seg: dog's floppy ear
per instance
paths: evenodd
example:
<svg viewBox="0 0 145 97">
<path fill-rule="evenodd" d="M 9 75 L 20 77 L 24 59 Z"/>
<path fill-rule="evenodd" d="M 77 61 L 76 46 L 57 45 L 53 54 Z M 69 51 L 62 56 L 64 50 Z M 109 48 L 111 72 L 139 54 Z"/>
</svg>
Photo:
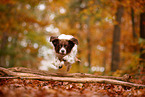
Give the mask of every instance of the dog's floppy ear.
<svg viewBox="0 0 145 97">
<path fill-rule="evenodd" d="M 59 41 L 58 37 L 56 36 L 51 36 L 50 38 L 50 42 L 52 42 L 55 47 L 56 47 Z"/>
<path fill-rule="evenodd" d="M 75 44 L 78 45 L 78 40 L 76 38 L 73 38 L 69 41 L 71 41 Z"/>
<path fill-rule="evenodd" d="M 51 36 L 50 38 L 50 42 L 52 42 L 57 39 L 58 39 L 58 36 Z"/>
</svg>

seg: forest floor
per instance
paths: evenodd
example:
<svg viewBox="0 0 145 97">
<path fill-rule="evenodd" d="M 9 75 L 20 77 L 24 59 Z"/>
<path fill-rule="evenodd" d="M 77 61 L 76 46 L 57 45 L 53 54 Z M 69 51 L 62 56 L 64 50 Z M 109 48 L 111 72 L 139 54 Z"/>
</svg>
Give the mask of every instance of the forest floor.
<svg viewBox="0 0 145 97">
<path fill-rule="evenodd" d="M 124 96 L 131 97 L 137 96 L 141 97 L 145 97 L 145 88 L 141 89 L 136 89 L 135 87 L 129 88 L 130 87 L 125 87 L 118 85 L 109 84 L 93 83 L 73 83 L 67 82 L 49 81 L 29 80 L 21 79 L 1 79 L 0 84 L 0 97 L 126 97 Z"/>
<path fill-rule="evenodd" d="M 141 80 L 142 76 L 140 79 L 134 79 L 129 76 L 118 77 L 108 76 L 99 76 L 91 74 L 76 73 L 68 74 L 70 73 L 64 74 L 50 73 L 39 71 L 32 70 L 27 68 L 17 67 L 7 69 L 5 68 L 0 67 L 0 97 L 145 97 L 145 85 L 144 80 Z"/>
</svg>

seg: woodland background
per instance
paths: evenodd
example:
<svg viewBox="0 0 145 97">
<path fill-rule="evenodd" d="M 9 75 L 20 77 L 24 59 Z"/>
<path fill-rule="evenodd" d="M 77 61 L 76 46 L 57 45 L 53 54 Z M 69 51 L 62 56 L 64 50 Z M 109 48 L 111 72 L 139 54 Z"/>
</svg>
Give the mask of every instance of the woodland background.
<svg viewBox="0 0 145 97">
<path fill-rule="evenodd" d="M 144 75 L 145 59 L 145 0 L 62 0 L 0 0 L 0 66 L 8 68 L 9 67 L 25 67 L 37 69 L 44 69 L 52 72 L 64 72 L 65 67 L 59 70 L 50 69 L 54 66 L 50 66 L 49 61 L 51 61 L 52 51 L 52 46 L 49 42 L 49 37 L 52 35 L 66 34 L 70 34 L 74 36 L 79 40 L 78 53 L 78 57 L 81 61 L 81 63 L 76 63 L 72 65 L 70 72 L 95 73 L 102 75 L 111 75 L 114 71 L 113 75 L 119 76 L 123 74 L 128 73 L 134 75 Z"/>
</svg>

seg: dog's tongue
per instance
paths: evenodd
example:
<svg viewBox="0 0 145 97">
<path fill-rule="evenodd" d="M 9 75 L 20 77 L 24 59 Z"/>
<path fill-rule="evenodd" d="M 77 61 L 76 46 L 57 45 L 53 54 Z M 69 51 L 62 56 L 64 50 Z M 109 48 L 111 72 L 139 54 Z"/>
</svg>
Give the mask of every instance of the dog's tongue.
<svg viewBox="0 0 145 97">
<path fill-rule="evenodd" d="M 62 53 L 60 54 L 64 55 L 66 54 Z"/>
</svg>

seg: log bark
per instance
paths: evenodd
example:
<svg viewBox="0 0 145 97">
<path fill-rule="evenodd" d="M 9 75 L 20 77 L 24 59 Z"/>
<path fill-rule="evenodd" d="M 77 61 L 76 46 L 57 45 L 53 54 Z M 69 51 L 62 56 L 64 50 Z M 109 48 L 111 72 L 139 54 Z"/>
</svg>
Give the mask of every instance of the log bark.
<svg viewBox="0 0 145 97">
<path fill-rule="evenodd" d="M 67 77 L 77 77 L 75 78 L 79 77 L 83 77 L 94 78 L 102 78 L 113 79 L 118 80 L 129 81 L 131 77 L 130 75 L 126 74 L 122 77 L 107 76 L 99 76 L 94 74 L 80 73 L 51 73 L 47 71 L 35 70 L 30 69 L 22 67 L 11 67 L 13 68 L 8 68 L 8 70 L 15 72 L 28 73 L 40 75 L 47 76 L 52 76 Z"/>
<path fill-rule="evenodd" d="M 7 77 L 0 77 L 0 79 L 25 79 L 34 80 L 49 81 L 56 81 L 67 82 L 82 83 L 103 83 L 112 84 L 125 86 L 129 87 L 144 88 L 145 88 L 145 85 L 132 83 L 123 81 L 114 80 L 114 79 L 98 78 L 90 78 L 86 77 L 88 78 L 84 77 L 85 78 L 81 77 L 76 77 L 78 78 L 72 77 L 64 77 L 48 76 L 44 76 L 35 74 L 25 73 L 14 72 L 4 68 L 0 67 L 0 75 L 2 71 L 2 75 L 3 74 Z"/>
</svg>

